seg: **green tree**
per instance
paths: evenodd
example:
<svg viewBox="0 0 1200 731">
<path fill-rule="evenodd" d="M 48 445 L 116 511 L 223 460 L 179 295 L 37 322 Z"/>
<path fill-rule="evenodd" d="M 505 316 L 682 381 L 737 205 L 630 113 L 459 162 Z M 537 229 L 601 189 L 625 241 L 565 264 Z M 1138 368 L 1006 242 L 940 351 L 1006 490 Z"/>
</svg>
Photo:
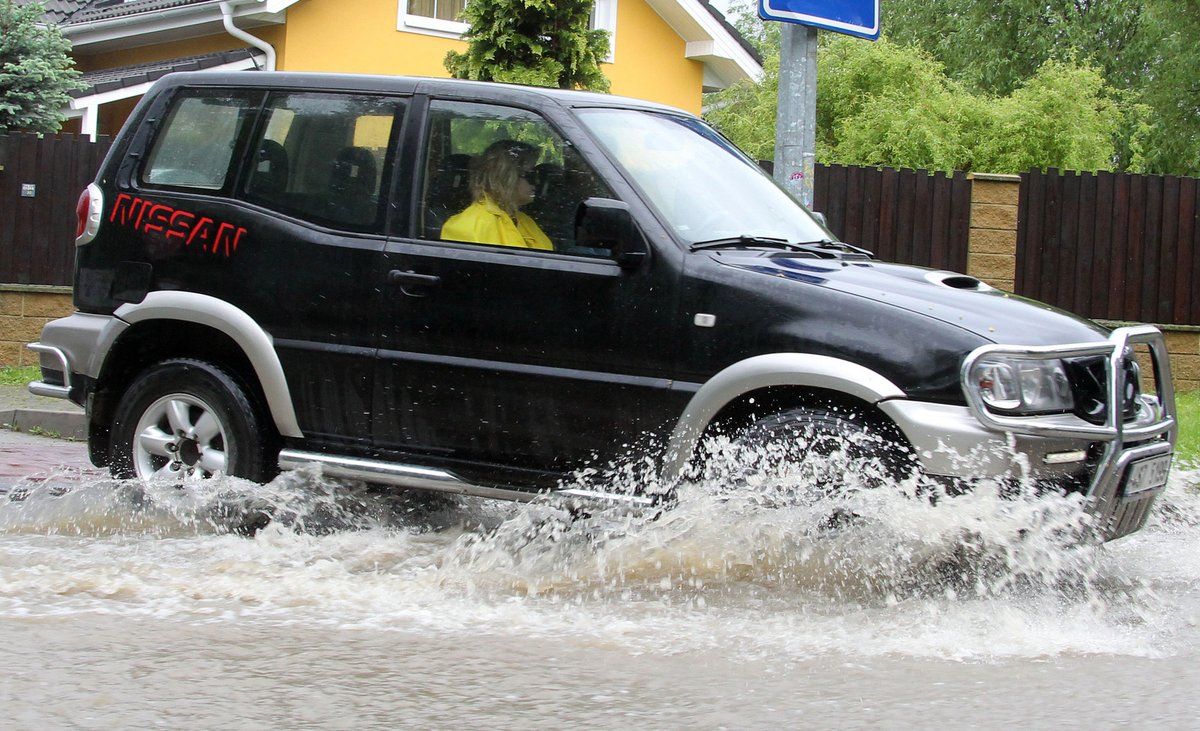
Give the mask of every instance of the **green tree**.
<svg viewBox="0 0 1200 731">
<path fill-rule="evenodd" d="M 772 160 L 774 156 L 777 100 L 780 54 L 778 47 L 763 58 L 764 75 L 759 83 L 742 81 L 721 91 L 706 95 L 704 117 L 749 155 L 759 160 Z"/>
<path fill-rule="evenodd" d="M 598 65 L 608 54 L 608 31 L 589 29 L 593 0 L 471 0 L 461 16 L 471 27 L 464 37 L 470 43 L 465 53 L 449 51 L 444 64 L 453 77 L 564 88 L 580 88 L 608 92 L 609 82 Z"/>
<path fill-rule="evenodd" d="M 4 0 L 0 7 L 0 130 L 20 130 L 50 133 L 57 132 L 65 116 L 59 111 L 70 102 L 69 92 L 82 87 L 68 53 L 70 46 L 57 27 L 39 24 L 45 9 L 40 2 L 15 6 L 11 0 Z"/>
<path fill-rule="evenodd" d="M 822 34 L 818 65 L 817 158 L 822 163 L 1015 173 L 1042 166 L 1092 171 L 1113 167 L 1122 130 L 1138 128 L 1146 111 L 1109 87 L 1096 69 L 1068 62 L 1051 61 L 1043 65 L 1030 80 L 1005 97 L 972 93 L 965 85 L 947 77 L 942 64 L 925 51 L 884 40 L 873 42 L 832 34 Z M 760 159 L 773 158 L 778 65 L 777 49 L 767 53 L 763 83 L 738 85 L 709 97 L 706 117 L 748 153 Z"/>
<path fill-rule="evenodd" d="M 1172 174 L 1200 174 L 1200 45 L 1194 41 L 1200 34 L 1200 0 L 922 0 L 892 0 L 885 6 L 884 29 L 889 38 L 901 43 L 920 46 L 945 65 L 947 74 L 977 93 L 1006 96 L 1026 84 L 1049 62 L 1076 63 L 1097 69 L 1109 86 L 1122 92 L 1121 105 L 1148 110 L 1149 114 L 1126 114 L 1126 124 L 1118 135 L 1116 167 Z"/>
</svg>

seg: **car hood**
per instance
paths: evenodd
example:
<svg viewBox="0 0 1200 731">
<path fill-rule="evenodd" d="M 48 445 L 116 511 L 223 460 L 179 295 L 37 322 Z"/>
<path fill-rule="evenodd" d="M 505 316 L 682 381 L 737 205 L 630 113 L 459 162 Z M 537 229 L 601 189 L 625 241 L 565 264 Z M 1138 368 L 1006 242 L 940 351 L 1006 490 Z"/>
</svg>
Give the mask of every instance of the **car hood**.
<svg viewBox="0 0 1200 731">
<path fill-rule="evenodd" d="M 990 342 L 1018 345 L 1053 345 L 1076 342 L 1093 342 L 1107 338 L 1107 331 L 1093 322 L 1042 303 L 998 290 L 971 276 L 912 266 L 861 260 L 832 260 L 753 252 L 722 252 L 714 257 L 723 265 L 811 287 L 818 287 L 860 297 L 940 321 L 973 333 Z"/>
</svg>

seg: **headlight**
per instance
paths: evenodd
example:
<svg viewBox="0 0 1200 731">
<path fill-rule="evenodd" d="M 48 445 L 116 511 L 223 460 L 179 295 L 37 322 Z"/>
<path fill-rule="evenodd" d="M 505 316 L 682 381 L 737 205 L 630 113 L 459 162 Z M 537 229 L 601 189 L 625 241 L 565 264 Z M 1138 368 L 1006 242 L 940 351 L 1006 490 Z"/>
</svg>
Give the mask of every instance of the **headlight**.
<svg viewBox="0 0 1200 731">
<path fill-rule="evenodd" d="M 1069 380 L 1060 360 L 1034 360 L 996 356 L 981 359 L 972 369 L 970 386 L 977 390 L 985 404 L 992 410 L 1020 413 L 1047 413 L 1072 411 L 1074 403 Z"/>
</svg>

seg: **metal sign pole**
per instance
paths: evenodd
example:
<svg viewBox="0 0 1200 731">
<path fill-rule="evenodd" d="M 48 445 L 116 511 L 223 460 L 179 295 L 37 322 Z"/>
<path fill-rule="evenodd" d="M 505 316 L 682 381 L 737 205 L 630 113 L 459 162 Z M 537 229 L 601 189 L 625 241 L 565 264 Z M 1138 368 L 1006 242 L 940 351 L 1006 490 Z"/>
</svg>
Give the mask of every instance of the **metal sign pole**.
<svg viewBox="0 0 1200 731">
<path fill-rule="evenodd" d="M 793 23 L 784 23 L 782 29 L 774 166 L 774 177 L 793 195 L 811 209 L 813 198 L 813 182 L 815 167 L 816 108 L 817 90 L 817 28 Z"/>
</svg>

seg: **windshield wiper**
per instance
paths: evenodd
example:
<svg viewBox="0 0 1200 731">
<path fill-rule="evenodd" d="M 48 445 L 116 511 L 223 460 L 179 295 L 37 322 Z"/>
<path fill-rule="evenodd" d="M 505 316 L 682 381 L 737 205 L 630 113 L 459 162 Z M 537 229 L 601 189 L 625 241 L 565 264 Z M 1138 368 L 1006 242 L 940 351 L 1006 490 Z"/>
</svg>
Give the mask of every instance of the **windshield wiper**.
<svg viewBox="0 0 1200 731">
<path fill-rule="evenodd" d="M 689 250 L 694 251 L 708 249 L 735 248 L 766 248 L 795 249 L 795 245 L 789 243 L 786 239 L 780 238 L 746 235 L 722 238 L 698 242 L 691 244 Z"/>
<path fill-rule="evenodd" d="M 790 244 L 795 249 L 816 254 L 818 256 L 830 258 L 837 258 L 837 253 L 846 254 L 860 255 L 868 258 L 874 258 L 874 253 L 869 250 L 858 247 L 842 242 L 835 242 L 824 239 L 824 240 Z"/>
<path fill-rule="evenodd" d="M 689 248 L 692 251 L 711 249 L 737 249 L 768 248 L 799 252 L 820 258 L 875 258 L 872 251 L 841 242 L 835 242 L 827 239 L 805 242 L 791 242 L 782 238 L 747 235 L 741 235 L 692 243 Z"/>
</svg>

